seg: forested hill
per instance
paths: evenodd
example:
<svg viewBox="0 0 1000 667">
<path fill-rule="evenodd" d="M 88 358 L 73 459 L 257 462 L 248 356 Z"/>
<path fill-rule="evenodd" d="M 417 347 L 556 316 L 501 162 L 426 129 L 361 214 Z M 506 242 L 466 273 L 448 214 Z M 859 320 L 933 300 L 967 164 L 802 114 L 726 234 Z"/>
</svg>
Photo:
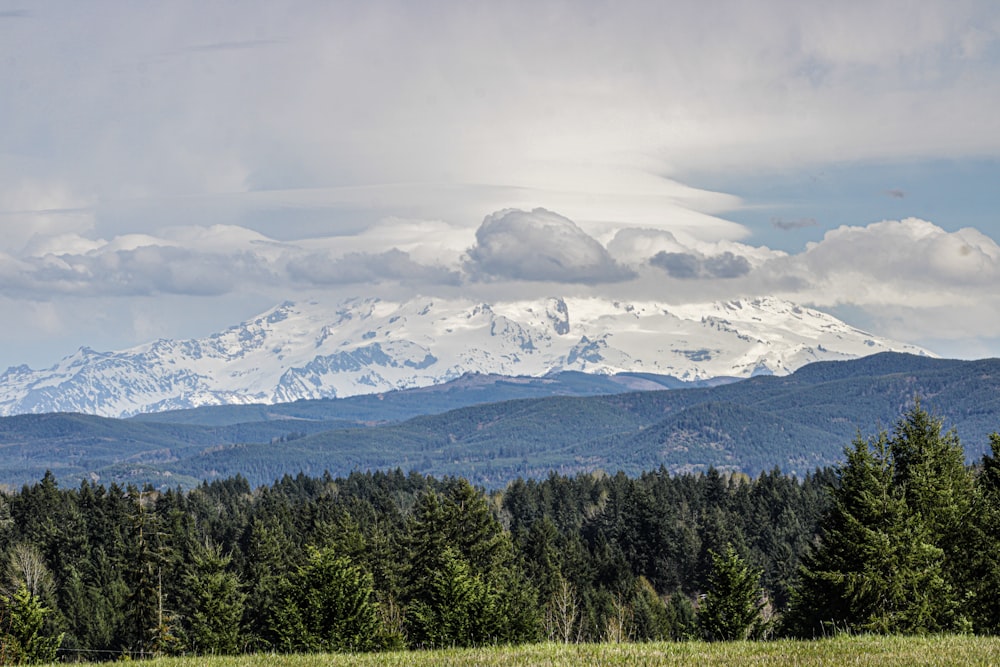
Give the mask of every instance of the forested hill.
<svg viewBox="0 0 1000 667">
<path fill-rule="evenodd" d="M 773 470 L 753 478 L 709 469 L 706 473 L 673 475 L 661 468 L 641 475 L 549 474 L 542 480 L 514 480 L 502 491 L 484 492 L 458 477 L 438 478 L 399 471 L 287 477 L 253 489 L 242 476 L 205 483 L 188 492 L 85 483 L 63 488 L 51 474 L 17 492 L 0 492 L 0 609 L 9 621 L 0 628 L 0 654 L 5 664 L 175 654 L 289 653 L 514 644 L 539 641 L 582 642 L 704 638 L 709 641 L 846 634 L 1000 633 L 1000 434 L 990 434 L 990 453 L 968 468 L 960 441 L 922 408 L 910 408 L 886 429 L 853 439 L 844 465 L 796 478 Z"/>
<path fill-rule="evenodd" d="M 387 413 L 382 420 L 374 406 L 365 404 L 364 424 L 349 420 L 349 411 L 334 400 L 292 404 L 297 418 L 274 419 L 274 405 L 245 423 L 233 424 L 231 411 L 217 425 L 206 411 L 193 412 L 192 424 L 183 424 L 184 413 L 171 413 L 170 422 L 101 419 L 76 415 L 39 415 L 0 419 L 0 482 L 16 484 L 39 479 L 47 468 L 68 482 L 82 478 L 111 482 L 150 482 L 159 487 L 191 486 L 202 480 L 242 474 L 254 485 L 269 483 L 284 474 L 346 474 L 358 470 L 402 468 L 428 474 L 462 476 L 490 488 L 500 488 L 516 477 L 544 478 L 551 470 L 566 474 L 600 469 L 633 473 L 662 467 L 671 472 L 704 471 L 711 467 L 754 474 L 777 467 L 797 475 L 843 460 L 843 451 L 858 431 L 869 432 L 892 422 L 915 398 L 960 436 L 971 461 L 986 452 L 987 434 L 1000 428 L 1000 360 L 957 361 L 888 353 L 852 361 L 816 363 L 785 377 L 762 376 L 722 386 L 588 396 L 555 396 L 480 404 L 373 426 L 400 417 L 397 406 L 404 405 L 406 415 L 419 408 L 420 402 L 386 394 Z M 448 400 L 471 402 L 456 388 L 425 402 L 429 413 L 443 409 Z"/>
</svg>

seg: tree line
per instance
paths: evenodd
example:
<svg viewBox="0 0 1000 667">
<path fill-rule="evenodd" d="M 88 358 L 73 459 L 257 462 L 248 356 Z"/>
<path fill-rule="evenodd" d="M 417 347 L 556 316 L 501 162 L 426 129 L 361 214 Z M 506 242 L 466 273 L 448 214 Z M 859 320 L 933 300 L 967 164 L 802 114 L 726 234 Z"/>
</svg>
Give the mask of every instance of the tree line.
<svg viewBox="0 0 1000 667">
<path fill-rule="evenodd" d="M 707 473 L 671 475 L 663 468 L 634 477 L 596 473 L 515 481 L 502 491 L 486 493 L 460 478 L 439 479 L 401 470 L 318 477 L 289 476 L 255 489 L 241 476 L 207 483 L 189 492 L 82 483 L 78 488 L 61 489 L 53 475 L 0 497 L 0 662 L 254 652 L 360 651 L 501 643 L 762 638 L 779 635 L 814 636 L 842 631 L 909 633 L 941 631 L 999 632 L 1000 619 L 1000 435 L 991 437 L 992 454 L 968 468 L 957 437 L 917 404 L 888 431 L 854 440 L 842 465 L 797 478 L 774 470 L 754 478 L 710 469 Z"/>
</svg>

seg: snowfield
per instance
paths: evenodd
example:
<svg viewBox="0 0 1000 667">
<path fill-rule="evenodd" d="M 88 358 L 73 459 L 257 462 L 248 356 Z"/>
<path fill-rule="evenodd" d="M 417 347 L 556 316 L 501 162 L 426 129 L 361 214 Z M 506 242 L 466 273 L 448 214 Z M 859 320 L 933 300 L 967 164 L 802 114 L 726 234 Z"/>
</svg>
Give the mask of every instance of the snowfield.
<svg viewBox="0 0 1000 667">
<path fill-rule="evenodd" d="M 399 303 L 372 299 L 353 299 L 332 304 L 286 302 L 237 326 L 198 340 L 161 340 L 118 352 L 98 352 L 85 347 L 45 371 L 13 366 L 0 377 L 0 415 L 68 411 L 119 417 L 155 411 L 221 404 L 270 403 L 374 393 L 443 383 L 471 372 L 536 376 L 567 370 L 592 373 L 649 372 L 688 380 L 789 373 L 813 361 L 854 358 L 885 351 L 930 354 L 920 348 L 871 335 L 826 314 L 774 298 L 682 305 L 583 298 L 555 298 L 487 304 L 468 301 L 421 298 Z"/>
</svg>

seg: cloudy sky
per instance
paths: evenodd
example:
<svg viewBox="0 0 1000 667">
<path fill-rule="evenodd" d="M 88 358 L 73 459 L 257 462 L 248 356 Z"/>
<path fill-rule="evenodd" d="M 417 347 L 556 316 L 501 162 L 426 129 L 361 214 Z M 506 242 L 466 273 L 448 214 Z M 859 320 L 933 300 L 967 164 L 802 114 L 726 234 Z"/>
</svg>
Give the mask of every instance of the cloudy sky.
<svg viewBox="0 0 1000 667">
<path fill-rule="evenodd" d="M 202 337 L 287 299 L 462 294 L 482 299 L 592 293 L 676 303 L 770 294 L 818 307 L 864 328 L 960 358 L 1000 355 L 1000 3 L 984 1 L 692 2 L 274 2 L 0 2 L 0 318 L 0 364 L 45 367 L 82 345 L 113 350 L 161 337 Z"/>
</svg>

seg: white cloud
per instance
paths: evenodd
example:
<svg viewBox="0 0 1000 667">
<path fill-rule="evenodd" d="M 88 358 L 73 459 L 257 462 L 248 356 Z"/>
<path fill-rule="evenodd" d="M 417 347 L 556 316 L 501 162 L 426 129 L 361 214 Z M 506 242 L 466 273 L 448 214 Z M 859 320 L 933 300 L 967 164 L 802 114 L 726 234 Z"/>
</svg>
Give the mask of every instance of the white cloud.
<svg viewBox="0 0 1000 667">
<path fill-rule="evenodd" d="M 1000 282 L 1000 245 L 974 228 L 948 232 L 933 223 L 913 218 L 900 221 L 885 221 L 861 227 L 846 226 L 827 232 L 822 241 L 811 244 L 801 253 L 772 260 L 751 274 L 749 282 L 758 292 L 775 294 L 819 307 L 834 308 L 848 306 L 864 314 L 867 325 L 885 335 L 927 345 L 952 355 L 969 356 L 981 353 L 985 340 L 994 339 L 1000 327 L 1000 295 L 995 288 Z"/>
<path fill-rule="evenodd" d="M 299 292 L 304 286 L 350 285 L 398 282 L 416 290 L 421 286 L 453 286 L 459 284 L 458 251 L 438 253 L 446 262 L 418 259 L 417 255 L 432 256 L 425 242 L 434 240 L 432 234 L 418 243 L 415 235 L 400 234 L 405 245 L 420 251 L 416 255 L 391 245 L 391 235 L 338 246 L 335 239 L 307 239 L 300 242 L 278 242 L 256 232 L 238 227 L 217 225 L 209 228 L 191 227 L 167 228 L 153 234 L 127 234 L 107 240 L 94 240 L 75 235 L 62 235 L 32 244 L 22 255 L 0 254 L 0 293 L 18 299 L 45 299 L 61 295 L 134 297 L 164 294 L 199 296 L 255 292 L 263 286 L 289 294 Z M 436 224 L 415 225 L 417 229 L 434 230 Z"/>
<path fill-rule="evenodd" d="M 964 229 L 950 233 L 930 222 L 913 218 L 900 221 L 885 221 L 862 227 L 844 226 L 827 232 L 822 241 L 809 244 L 804 252 L 790 257 L 775 259 L 764 268 L 765 273 L 781 277 L 792 276 L 799 280 L 812 302 L 823 304 L 851 303 L 867 306 L 890 306 L 896 304 L 911 306 L 935 306 L 992 296 L 995 286 L 1000 280 L 1000 248 L 992 239 L 973 229 Z"/>
<path fill-rule="evenodd" d="M 731 255 L 745 259 L 753 267 L 757 267 L 772 259 L 784 257 L 786 253 L 773 250 L 764 246 L 756 246 L 725 240 L 705 241 L 680 232 L 676 233 L 655 229 L 627 227 L 619 230 L 608 244 L 608 250 L 617 260 L 633 265 L 643 265 L 648 263 L 651 258 L 661 253 L 691 253 L 703 258 L 725 255 Z"/>
<path fill-rule="evenodd" d="M 288 261 L 287 270 L 291 279 L 313 285 L 354 285 L 361 284 L 366 286 L 385 281 L 405 281 L 412 289 L 418 289 L 422 286 L 437 287 L 459 284 L 461 277 L 458 271 L 439 266 L 427 266 L 416 262 L 406 253 L 394 248 L 378 254 L 351 253 L 335 258 L 323 253 L 310 254 Z"/>
<path fill-rule="evenodd" d="M 0 238 L 0 249 L 18 253 L 31 244 L 44 243 L 50 237 L 86 233 L 94 228 L 93 199 L 73 193 L 66 184 L 41 180 L 31 180 L 19 179 L 0 186 L 0 227 L 4 231 Z M 0 175 L 7 171 L 0 167 Z"/>
<path fill-rule="evenodd" d="M 504 206 L 553 208 L 584 225 L 595 220 L 647 226 L 710 225 L 707 233 L 737 239 L 741 230 L 716 219 L 674 220 L 664 204 L 699 213 L 715 213 L 739 204 L 732 196 L 699 192 L 661 177 L 693 168 L 780 168 L 816 162 L 929 155 L 996 154 L 1000 147 L 1000 81 L 995 77 L 998 9 L 992 2 L 923 3 L 870 2 L 848 7 L 786 1 L 758 5 L 735 2 L 636 3 L 625 6 L 503 3 L 474 8 L 455 2 L 430 13 L 399 1 L 360 6 L 307 2 L 293 9 L 262 2 L 146 6 L 95 2 L 88 11 L 54 5 L 34 10 L 0 46 L 0 84 L 10 92 L 0 116 L 6 131 L 0 147 L 8 168 L 1 171 L 66 185 L 109 210 L 118 202 L 151 201 L 183 213 L 183 198 L 280 190 L 357 188 L 344 208 L 380 206 L 386 194 L 396 200 L 389 215 L 461 221 L 449 213 L 447 185 L 469 188 L 475 205 L 462 207 L 467 221 Z M 475 187 L 484 185 L 520 194 L 498 201 Z M 107 237 L 135 230 L 104 226 L 98 231 Z M 380 188 L 366 199 L 363 187 Z"/>
<path fill-rule="evenodd" d="M 732 242 L 706 243 L 682 243 L 674 235 L 656 230 L 622 229 L 608 247 L 613 256 L 635 268 L 641 277 L 627 288 L 643 295 L 673 301 L 733 298 L 760 295 L 774 295 L 837 312 L 846 308 L 848 316 L 881 334 L 934 347 L 940 345 L 953 355 L 965 348 L 981 352 L 985 340 L 994 339 L 1000 327 L 1000 247 L 991 237 L 971 228 L 950 232 L 931 222 L 912 218 L 898 221 L 885 221 L 862 226 L 844 226 L 827 232 L 822 240 L 810 244 L 801 252 L 789 254 Z"/>
<path fill-rule="evenodd" d="M 634 273 L 614 261 L 602 245 L 584 232 L 572 220 L 539 207 L 529 212 L 513 209 L 506 209 L 487 216 L 476 233 L 476 245 L 469 249 L 467 268 L 474 277 L 488 280 L 493 279 L 546 281 L 591 284 L 623 281 L 634 277 Z"/>
<path fill-rule="evenodd" d="M 131 304 L 165 295 L 258 304 L 259 295 L 358 286 L 516 290 L 506 280 L 556 280 L 568 289 L 617 290 L 677 300 L 773 292 L 827 306 L 852 303 L 893 316 L 883 323 L 912 322 L 917 336 L 960 323 L 990 335 L 997 244 L 974 229 L 954 233 L 914 220 L 833 230 L 821 241 L 792 256 L 751 244 L 748 229 L 723 217 L 746 204 L 737 196 L 680 183 L 691 172 L 782 170 L 833 162 L 1000 156 L 1000 6 L 988 0 L 840 3 L 700 1 L 613 4 L 556 2 L 420 5 L 394 0 L 378 3 L 262 2 L 127 4 L 98 0 L 85 4 L 42 4 L 5 25 L 0 47 L 0 127 L 0 302 L 49 303 L 64 297 L 118 298 L 139 332 L 164 321 L 153 306 L 134 316 Z M 496 214 L 475 231 L 487 211 L 542 207 L 558 214 Z M 961 309 L 968 315 L 922 317 L 933 308 Z"/>
</svg>

